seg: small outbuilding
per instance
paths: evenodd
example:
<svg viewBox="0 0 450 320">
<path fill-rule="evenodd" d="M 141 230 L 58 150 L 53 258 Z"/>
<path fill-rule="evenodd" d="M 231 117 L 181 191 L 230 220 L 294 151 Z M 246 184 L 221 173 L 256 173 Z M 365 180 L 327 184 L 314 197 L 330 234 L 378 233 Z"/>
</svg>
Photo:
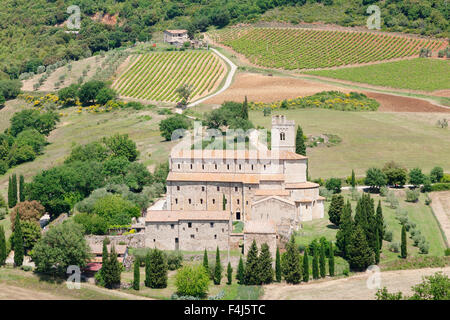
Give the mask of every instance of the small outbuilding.
<svg viewBox="0 0 450 320">
<path fill-rule="evenodd" d="M 188 32 L 187 30 L 182 29 L 180 30 L 165 30 L 164 33 L 164 42 L 167 43 L 174 45 L 181 45 L 188 41 L 189 41 Z"/>
</svg>

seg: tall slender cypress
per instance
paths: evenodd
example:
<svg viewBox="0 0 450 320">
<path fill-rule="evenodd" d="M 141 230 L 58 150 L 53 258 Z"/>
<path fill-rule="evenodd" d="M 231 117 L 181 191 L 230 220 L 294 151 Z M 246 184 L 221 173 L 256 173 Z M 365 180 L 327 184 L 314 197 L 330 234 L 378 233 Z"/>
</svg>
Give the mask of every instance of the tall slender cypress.
<svg viewBox="0 0 450 320">
<path fill-rule="evenodd" d="M 281 282 L 282 277 L 281 262 L 279 249 L 277 246 L 276 254 L 275 271 L 276 280 L 277 282 Z"/>
<path fill-rule="evenodd" d="M 269 247 L 266 242 L 261 245 L 261 252 L 258 258 L 258 270 L 259 272 L 258 279 L 260 283 L 267 284 L 272 283 L 273 279 L 274 273 L 272 265 L 272 256 L 271 256 Z"/>
<path fill-rule="evenodd" d="M 313 279 L 318 279 L 319 277 L 319 249 L 316 243 L 316 245 L 313 251 L 313 260 L 312 264 Z"/>
<path fill-rule="evenodd" d="M 14 264 L 17 268 L 18 267 L 22 266 L 24 257 L 24 249 L 23 236 L 21 227 L 20 214 L 18 209 L 17 212 L 15 219 L 14 228 L 13 249 L 14 247 Z"/>
<path fill-rule="evenodd" d="M 146 287 L 151 287 L 152 280 L 151 279 L 151 261 L 150 252 L 148 252 L 145 258 L 145 279 L 144 283 Z"/>
<path fill-rule="evenodd" d="M 9 177 L 8 188 L 8 206 L 9 208 L 13 208 L 15 206 L 11 205 L 13 204 L 13 198 L 12 185 L 12 181 L 11 177 Z"/>
<path fill-rule="evenodd" d="M 406 232 L 406 228 L 404 224 L 403 223 L 401 234 L 401 257 L 403 258 L 407 258 L 407 243 Z"/>
<path fill-rule="evenodd" d="M 376 233 L 376 241 L 375 252 L 374 250 L 375 254 L 375 264 L 379 264 L 380 260 L 380 244 L 379 235 L 380 234 Z"/>
<path fill-rule="evenodd" d="M 236 276 L 237 281 L 238 279 L 238 284 L 244 284 L 244 277 L 245 269 L 242 256 L 240 256 L 239 265 L 238 263 L 238 268 Z"/>
<path fill-rule="evenodd" d="M 333 277 L 335 274 L 335 269 L 334 252 L 333 244 L 330 240 L 329 251 L 329 257 L 328 261 L 329 269 L 329 273 L 330 277 Z"/>
<path fill-rule="evenodd" d="M 245 96 L 245 99 L 242 105 L 242 118 L 246 120 L 248 120 L 249 115 L 248 114 L 248 105 L 247 96 Z"/>
<path fill-rule="evenodd" d="M 233 270 L 231 266 L 231 264 L 232 263 L 228 262 L 227 271 L 227 285 L 231 285 L 232 283 L 232 274 Z"/>
<path fill-rule="evenodd" d="M 6 239 L 4 229 L 2 225 L 0 225 L 0 266 L 4 265 L 7 257 L 6 248 Z"/>
<path fill-rule="evenodd" d="M 351 184 L 352 188 L 355 188 L 356 186 L 356 182 L 355 173 L 353 169 L 352 168 L 351 180 Z"/>
<path fill-rule="evenodd" d="M 12 207 L 15 207 L 17 203 L 18 198 L 17 196 L 18 192 L 17 185 L 17 178 L 16 174 L 13 174 L 12 177 L 12 181 L 11 179 L 12 185 Z"/>
<path fill-rule="evenodd" d="M 209 268 L 208 255 L 205 247 L 203 258 L 203 266 L 208 274 L 210 274 Z"/>
<path fill-rule="evenodd" d="M 381 252 L 384 236 L 384 220 L 382 211 L 381 200 L 379 200 L 379 201 L 376 212 L 376 222 L 378 230 L 379 242 L 379 249 Z"/>
<path fill-rule="evenodd" d="M 19 182 L 19 201 L 21 202 L 25 201 L 24 184 L 24 176 L 22 175 L 20 175 Z"/>
<path fill-rule="evenodd" d="M 308 282 L 309 280 L 309 265 L 308 252 L 307 248 L 305 248 L 303 260 L 303 280 L 304 282 Z"/>
<path fill-rule="evenodd" d="M 247 285 L 258 285 L 260 284 L 258 268 L 259 264 L 258 254 L 258 250 L 255 239 L 253 241 L 249 250 L 247 254 L 247 256 L 244 274 L 244 283 Z"/>
<path fill-rule="evenodd" d="M 213 280 L 215 285 L 220 285 L 222 276 L 222 267 L 220 259 L 220 254 L 218 246 L 217 245 L 216 256 L 216 261 L 214 273 L 214 278 Z"/>
<path fill-rule="evenodd" d="M 140 262 L 138 258 L 136 256 L 134 263 L 134 272 L 133 285 L 133 289 L 136 290 L 140 290 Z"/>
<path fill-rule="evenodd" d="M 320 255 L 319 259 L 320 261 L 319 265 L 320 273 L 320 277 L 324 278 L 326 275 L 326 259 L 325 248 L 324 243 L 321 243 L 320 248 Z"/>
<path fill-rule="evenodd" d="M 297 127 L 296 136 L 296 153 L 302 155 L 306 156 L 306 148 L 303 135 L 303 131 L 301 127 L 299 126 Z"/>
</svg>

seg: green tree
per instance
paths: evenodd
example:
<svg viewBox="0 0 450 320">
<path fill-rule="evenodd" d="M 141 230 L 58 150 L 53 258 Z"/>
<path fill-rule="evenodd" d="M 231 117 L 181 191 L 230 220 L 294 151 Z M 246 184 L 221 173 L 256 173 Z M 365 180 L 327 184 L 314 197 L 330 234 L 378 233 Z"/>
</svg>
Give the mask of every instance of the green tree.
<svg viewBox="0 0 450 320">
<path fill-rule="evenodd" d="M 334 225 L 339 226 L 341 221 L 341 217 L 344 206 L 344 197 L 341 195 L 336 195 L 336 194 L 332 196 L 332 198 L 328 213 L 330 222 L 332 222 Z"/>
<path fill-rule="evenodd" d="M 178 270 L 176 276 L 175 284 L 177 288 L 177 294 L 183 296 L 192 296 L 201 298 L 205 297 L 208 291 L 209 283 L 209 277 L 208 273 L 203 266 L 200 265 L 196 266 L 185 266 Z"/>
<path fill-rule="evenodd" d="M 227 271 L 227 285 L 231 285 L 232 283 L 232 274 L 233 270 L 231 266 L 231 264 L 232 263 L 228 262 Z"/>
<path fill-rule="evenodd" d="M 105 88 L 105 83 L 101 81 L 93 80 L 92 80 L 83 84 L 80 88 L 78 92 L 78 97 L 81 103 L 85 105 L 92 104 L 94 104 L 97 96 L 101 89 Z"/>
<path fill-rule="evenodd" d="M 5 263 L 7 257 L 6 240 L 4 229 L 2 225 L 0 225 L 0 266 L 3 266 Z"/>
<path fill-rule="evenodd" d="M 146 279 L 146 286 L 152 288 L 167 288 L 168 272 L 168 268 L 166 260 L 164 254 L 161 250 L 157 249 L 151 249 L 149 257 L 149 266 L 146 265 L 148 275 Z"/>
<path fill-rule="evenodd" d="M 220 285 L 222 276 L 222 272 L 223 268 L 221 264 L 219 248 L 217 246 L 216 253 L 216 262 L 214 271 L 214 275 L 213 280 L 215 285 Z"/>
<path fill-rule="evenodd" d="M 108 101 L 115 100 L 117 96 L 117 94 L 115 90 L 110 88 L 106 88 L 106 87 L 99 90 L 95 98 L 97 103 L 101 105 L 105 105 Z"/>
<path fill-rule="evenodd" d="M 24 186 L 25 182 L 24 181 L 24 176 L 22 175 L 20 175 L 19 182 L 19 198 L 20 202 L 21 202 L 25 201 L 25 197 Z"/>
<path fill-rule="evenodd" d="M 258 259 L 258 267 L 260 283 L 263 284 L 267 284 L 272 283 L 273 279 L 274 273 L 272 266 L 272 258 L 270 252 L 269 247 L 266 242 L 261 245 L 261 252 Z"/>
<path fill-rule="evenodd" d="M 36 244 L 33 249 L 31 254 L 32 258 L 35 263 L 37 272 L 54 274 L 55 275 L 65 275 L 68 265 L 76 265 L 83 269 L 91 257 L 89 253 L 90 249 L 84 237 L 83 227 L 72 221 L 65 221 L 49 229 Z"/>
<path fill-rule="evenodd" d="M 301 126 L 299 126 L 297 127 L 296 136 L 296 153 L 302 155 L 306 156 L 306 149 L 304 135 Z"/>
<path fill-rule="evenodd" d="M 407 170 L 399 165 L 393 161 L 392 161 L 385 164 L 382 170 L 383 172 L 386 176 L 388 185 L 397 185 L 401 186 L 405 184 L 407 179 Z"/>
<path fill-rule="evenodd" d="M 361 271 L 365 269 L 370 265 L 373 264 L 374 258 L 373 252 L 369 246 L 365 235 L 363 230 L 361 226 L 357 224 L 352 233 L 349 241 L 347 255 L 347 259 L 352 269 Z"/>
<path fill-rule="evenodd" d="M 34 246 L 41 237 L 41 229 L 38 223 L 36 222 L 27 221 L 25 220 L 26 221 L 21 221 L 21 229 L 23 236 L 23 244 L 25 252 L 28 252 L 33 249 Z"/>
<path fill-rule="evenodd" d="M 305 248 L 303 260 L 303 272 L 302 277 L 304 282 L 308 282 L 310 277 L 309 274 L 309 263 L 308 252 L 307 248 Z"/>
<path fill-rule="evenodd" d="M 329 249 L 329 259 L 328 257 L 329 273 L 330 277 L 333 277 L 335 274 L 335 269 L 334 252 L 333 244 L 330 240 Z"/>
<path fill-rule="evenodd" d="M 110 252 L 109 257 L 106 258 L 108 262 L 104 270 L 101 274 L 104 285 L 107 288 L 115 288 L 120 286 L 122 268 L 118 261 L 118 257 L 114 245 L 111 245 L 111 249 Z M 103 263 L 102 268 L 103 270 Z"/>
<path fill-rule="evenodd" d="M 325 247 L 323 243 L 320 246 L 320 254 L 319 261 L 320 277 L 324 278 L 326 275 L 326 260 Z"/>
<path fill-rule="evenodd" d="M 136 290 L 140 290 L 140 262 L 138 258 L 135 258 L 134 265 L 134 270 L 133 285 L 133 289 Z"/>
<path fill-rule="evenodd" d="M 129 138 L 128 134 L 116 134 L 109 137 L 103 138 L 102 141 L 108 149 L 108 153 L 113 157 L 122 157 L 126 158 L 130 162 L 135 161 L 139 155 L 139 151 L 138 150 L 135 142 Z"/>
<path fill-rule="evenodd" d="M 332 191 L 335 193 L 340 193 L 341 191 L 341 183 L 342 185 L 341 179 L 337 178 L 331 178 L 327 180 L 325 185 L 327 190 Z"/>
<path fill-rule="evenodd" d="M 369 168 L 366 172 L 365 184 L 369 186 L 373 189 L 378 189 L 383 186 L 386 186 L 387 182 L 387 178 L 385 174 L 378 168 Z"/>
<path fill-rule="evenodd" d="M 14 230 L 13 242 L 14 254 L 14 265 L 17 267 L 22 266 L 25 252 L 24 251 L 24 247 L 23 236 L 21 226 L 20 218 L 20 214 L 18 211 L 15 219 Z"/>
<path fill-rule="evenodd" d="M 244 279 L 245 274 L 245 270 L 244 263 L 242 257 L 243 256 L 240 256 L 239 265 L 238 263 L 238 268 L 236 276 L 237 281 L 238 279 L 238 284 L 242 284 L 241 285 L 245 283 L 245 277 Z"/>
<path fill-rule="evenodd" d="M 247 285 L 256 285 L 260 284 L 259 274 L 258 269 L 258 249 L 255 241 L 254 239 L 247 254 L 247 256 L 246 263 L 244 273 L 244 283 Z"/>
<path fill-rule="evenodd" d="M 350 239 L 354 225 L 352 214 L 352 210 L 351 205 L 348 199 L 347 202 L 343 209 L 341 217 L 341 222 L 339 226 L 339 229 L 336 235 L 336 244 L 344 258 L 347 258 L 348 248 L 349 242 L 350 244 Z"/>
<path fill-rule="evenodd" d="M 420 185 L 424 182 L 425 178 L 425 177 L 420 168 L 415 168 L 409 171 L 409 182 L 416 187 Z"/>
<path fill-rule="evenodd" d="M 11 187 L 11 191 L 10 197 L 12 198 L 8 198 L 9 207 L 12 208 L 16 206 L 18 198 L 17 200 L 17 178 L 16 174 L 13 174 L 11 178 L 11 183 L 10 181 Z"/>
<path fill-rule="evenodd" d="M 313 256 L 312 267 L 312 271 L 313 279 L 319 279 L 319 251 L 318 244 L 316 243 L 314 243 L 313 250 Z"/>
<path fill-rule="evenodd" d="M 379 264 L 380 260 L 380 242 L 379 233 L 376 233 L 376 246 L 374 251 L 375 255 L 375 264 Z"/>
<path fill-rule="evenodd" d="M 401 258 L 407 259 L 407 241 L 406 232 L 406 228 L 405 224 L 402 225 L 401 236 Z"/>
<path fill-rule="evenodd" d="M 248 114 L 248 109 L 249 109 L 248 105 L 247 96 L 245 96 L 245 99 L 242 105 L 242 119 L 248 120 L 249 115 Z"/>
<path fill-rule="evenodd" d="M 379 200 L 379 201 L 376 212 L 376 218 L 377 232 L 379 240 L 379 248 L 381 252 L 382 246 L 382 242 L 384 238 L 385 233 L 384 226 L 384 220 L 382 211 L 381 200 Z"/>
<path fill-rule="evenodd" d="M 300 282 L 302 275 L 302 267 L 300 259 L 300 254 L 296 245 L 294 236 L 292 235 L 289 242 L 286 245 L 286 251 L 282 258 L 282 264 L 283 274 L 285 279 L 287 283 L 297 284 Z"/>
<path fill-rule="evenodd" d="M 209 274 L 209 267 L 208 256 L 206 248 L 205 247 L 203 258 L 203 266 L 208 272 Z"/>
<path fill-rule="evenodd" d="M 356 182 L 355 173 L 353 169 L 352 168 L 351 180 L 351 184 L 352 188 L 355 188 L 356 186 Z"/>
<path fill-rule="evenodd" d="M 166 119 L 160 121 L 159 125 L 159 129 L 163 138 L 167 141 L 171 141 L 173 133 L 177 130 L 174 139 L 180 138 L 185 130 L 189 129 L 190 123 L 186 116 L 177 114 Z"/>
<path fill-rule="evenodd" d="M 13 205 L 13 198 L 12 185 L 12 181 L 11 177 L 9 177 L 8 188 L 8 207 L 10 208 L 12 208 L 16 205 Z"/>
<path fill-rule="evenodd" d="M 176 92 L 181 100 L 181 102 L 180 102 L 182 106 L 186 106 L 192 93 L 194 88 L 193 86 L 186 83 L 176 89 Z"/>
<path fill-rule="evenodd" d="M 442 167 L 435 166 L 431 171 L 430 176 L 430 178 L 432 183 L 437 183 L 441 182 L 441 181 L 444 176 L 444 172 Z"/>
<path fill-rule="evenodd" d="M 282 276 L 281 263 L 280 258 L 280 254 L 278 246 L 276 252 L 275 270 L 276 281 L 279 282 L 281 282 Z"/>
</svg>

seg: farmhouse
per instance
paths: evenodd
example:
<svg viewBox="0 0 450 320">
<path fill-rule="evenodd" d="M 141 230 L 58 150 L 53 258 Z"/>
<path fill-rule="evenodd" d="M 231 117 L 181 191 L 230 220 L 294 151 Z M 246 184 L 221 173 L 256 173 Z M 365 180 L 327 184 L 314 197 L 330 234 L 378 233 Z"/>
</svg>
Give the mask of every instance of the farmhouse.
<svg viewBox="0 0 450 320">
<path fill-rule="evenodd" d="M 164 42 L 171 44 L 180 45 L 184 43 L 185 42 L 189 41 L 188 32 L 187 30 L 165 30 L 164 33 Z"/>
<path fill-rule="evenodd" d="M 275 248 L 276 235 L 283 231 L 288 233 L 301 227 L 301 222 L 324 217 L 324 198 L 319 195 L 319 184 L 306 181 L 307 157 L 295 153 L 295 123 L 282 116 L 273 116 L 272 121 L 271 150 L 258 149 L 254 152 L 247 150 L 173 150 L 169 158 L 169 172 L 167 180 L 167 193 L 164 211 L 155 211 L 147 210 L 146 221 L 146 245 L 163 249 L 201 250 L 205 248 L 225 248 L 228 244 L 232 222 L 239 221 L 244 223 L 244 239 L 262 239 L 271 241 L 270 248 Z"/>
</svg>

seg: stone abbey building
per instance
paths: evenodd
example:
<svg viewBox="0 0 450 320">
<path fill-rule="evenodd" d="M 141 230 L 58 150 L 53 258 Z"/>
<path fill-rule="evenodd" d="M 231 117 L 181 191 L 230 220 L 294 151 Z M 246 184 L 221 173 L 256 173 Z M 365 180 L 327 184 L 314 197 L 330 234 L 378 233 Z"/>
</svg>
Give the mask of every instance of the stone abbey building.
<svg viewBox="0 0 450 320">
<path fill-rule="evenodd" d="M 148 210 L 145 220 L 146 246 L 169 250 L 177 249 L 190 251 L 213 250 L 218 246 L 224 251 L 241 239 L 245 250 L 250 238 L 258 242 L 271 241 L 271 249 L 275 247 L 273 243 L 280 232 L 288 233 L 301 227 L 301 222 L 324 217 L 324 198 L 319 195 L 319 184 L 307 182 L 307 157 L 295 153 L 295 138 L 296 132 L 295 123 L 281 116 L 272 116 L 271 148 L 250 150 L 173 150 L 169 158 L 169 174 L 167 180 L 167 192 L 164 210 L 158 211 Z M 244 225 L 243 235 L 233 234 L 232 229 L 234 221 L 242 221 Z"/>
</svg>

